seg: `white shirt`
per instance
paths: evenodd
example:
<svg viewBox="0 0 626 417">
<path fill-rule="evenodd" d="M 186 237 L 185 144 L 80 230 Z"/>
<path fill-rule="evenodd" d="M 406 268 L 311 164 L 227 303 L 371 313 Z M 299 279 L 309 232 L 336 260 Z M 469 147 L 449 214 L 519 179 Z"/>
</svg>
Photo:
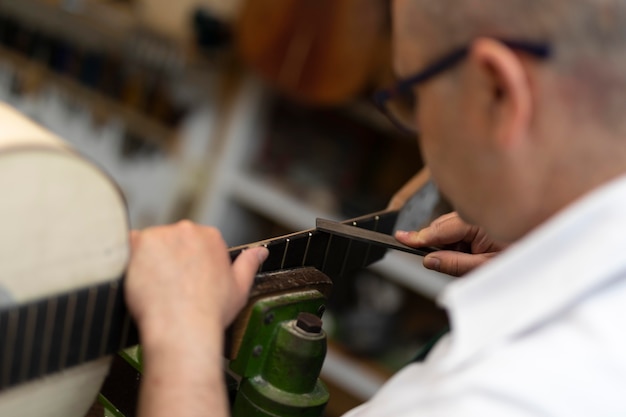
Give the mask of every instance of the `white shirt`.
<svg viewBox="0 0 626 417">
<path fill-rule="evenodd" d="M 449 313 L 452 332 L 438 343 L 425 362 L 412 364 L 400 371 L 367 403 L 351 411 L 346 417 L 358 417 L 551 416 L 575 417 L 626 416 L 626 176 L 596 190 L 555 216 L 489 263 L 447 287 L 438 301 Z"/>
</svg>

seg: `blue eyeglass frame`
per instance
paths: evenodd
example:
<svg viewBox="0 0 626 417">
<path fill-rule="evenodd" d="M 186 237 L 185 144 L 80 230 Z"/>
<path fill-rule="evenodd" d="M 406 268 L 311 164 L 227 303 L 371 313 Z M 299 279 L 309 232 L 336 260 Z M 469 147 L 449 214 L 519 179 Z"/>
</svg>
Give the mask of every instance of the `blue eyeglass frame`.
<svg viewBox="0 0 626 417">
<path fill-rule="evenodd" d="M 457 64 L 468 55 L 471 45 L 465 45 L 454 50 L 450 53 L 444 56 L 422 70 L 406 78 L 399 80 L 390 88 L 375 92 L 373 96 L 373 100 L 377 107 L 390 119 L 393 124 L 401 130 L 407 133 L 417 133 L 412 129 L 408 128 L 405 124 L 399 121 L 391 112 L 387 110 L 386 102 L 400 94 L 411 92 L 416 85 L 426 82 L 435 76 Z M 533 42 L 494 38 L 494 39 L 512 49 L 528 53 L 538 58 L 544 59 L 549 58 L 552 52 L 550 46 L 546 43 Z"/>
</svg>

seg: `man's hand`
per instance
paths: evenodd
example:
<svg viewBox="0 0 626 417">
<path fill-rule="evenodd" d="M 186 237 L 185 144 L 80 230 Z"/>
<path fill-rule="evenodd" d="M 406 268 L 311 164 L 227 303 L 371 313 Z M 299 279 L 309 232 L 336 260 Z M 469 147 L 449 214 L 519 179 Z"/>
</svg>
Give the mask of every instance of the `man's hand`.
<svg viewBox="0 0 626 417">
<path fill-rule="evenodd" d="M 240 254 L 232 265 L 224 240 L 216 229 L 185 221 L 169 226 L 156 227 L 132 234 L 132 256 L 125 285 L 127 304 L 138 325 L 143 352 L 144 372 L 140 398 L 139 415 L 154 417 L 167 416 L 190 417 L 210 415 L 226 416 L 228 412 L 222 369 L 223 332 L 247 301 L 249 292 L 255 273 L 268 254 L 267 248 L 249 249 Z"/>
<path fill-rule="evenodd" d="M 467 224 L 454 212 L 444 215 L 436 219 L 427 227 L 419 231 L 398 231 L 395 236 L 397 240 L 407 245 L 414 247 L 434 246 L 444 249 L 427 255 L 424 259 L 424 267 L 454 276 L 461 276 L 487 261 L 504 249 L 506 245 L 495 242 L 488 237 L 480 227 Z"/>
<path fill-rule="evenodd" d="M 267 248 L 256 248 L 245 251 L 231 264 L 226 245 L 217 229 L 183 221 L 173 225 L 150 228 L 140 232 L 132 232 L 132 260 L 128 271 L 127 292 L 127 302 L 132 313 L 139 325 L 169 322 L 181 324 L 180 320 L 196 319 L 214 321 L 224 328 L 231 322 L 247 300 L 247 296 L 255 274 L 267 254 Z"/>
</svg>

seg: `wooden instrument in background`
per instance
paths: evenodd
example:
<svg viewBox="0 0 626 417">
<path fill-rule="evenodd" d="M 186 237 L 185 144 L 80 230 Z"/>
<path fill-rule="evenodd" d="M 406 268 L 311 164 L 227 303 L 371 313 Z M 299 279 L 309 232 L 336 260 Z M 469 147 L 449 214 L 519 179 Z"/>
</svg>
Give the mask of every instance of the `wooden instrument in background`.
<svg viewBox="0 0 626 417">
<path fill-rule="evenodd" d="M 382 69 L 389 66 L 389 16 L 387 0 L 245 0 L 242 5 L 234 29 L 236 48 L 246 64 L 257 72 L 279 91 L 296 100 L 313 104 L 340 104 L 352 100 L 377 78 Z"/>
</svg>

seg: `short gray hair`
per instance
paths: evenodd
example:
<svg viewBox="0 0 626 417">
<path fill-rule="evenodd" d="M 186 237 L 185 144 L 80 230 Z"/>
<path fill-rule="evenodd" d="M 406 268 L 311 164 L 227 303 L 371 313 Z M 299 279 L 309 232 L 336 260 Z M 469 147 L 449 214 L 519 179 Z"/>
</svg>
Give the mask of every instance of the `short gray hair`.
<svg viewBox="0 0 626 417">
<path fill-rule="evenodd" d="M 524 40 L 545 41 L 552 45 L 560 59 L 569 59 L 579 56 L 622 59 L 626 53 L 626 0 L 411 0 L 416 4 L 415 13 L 424 13 L 429 20 L 440 25 L 444 41 L 448 46 L 464 44 L 470 40 L 479 36 L 498 36 Z"/>
<path fill-rule="evenodd" d="M 584 94 L 587 109 L 599 122 L 612 126 L 625 125 L 623 110 L 626 106 L 626 0 L 410 0 L 413 13 L 422 13 L 422 19 L 433 23 L 436 39 L 429 39 L 428 45 L 442 53 L 454 47 L 467 44 L 471 40 L 481 36 L 509 38 L 520 40 L 546 42 L 553 48 L 553 55 L 550 59 L 550 64 L 573 80 L 578 80 L 580 94 Z"/>
</svg>

